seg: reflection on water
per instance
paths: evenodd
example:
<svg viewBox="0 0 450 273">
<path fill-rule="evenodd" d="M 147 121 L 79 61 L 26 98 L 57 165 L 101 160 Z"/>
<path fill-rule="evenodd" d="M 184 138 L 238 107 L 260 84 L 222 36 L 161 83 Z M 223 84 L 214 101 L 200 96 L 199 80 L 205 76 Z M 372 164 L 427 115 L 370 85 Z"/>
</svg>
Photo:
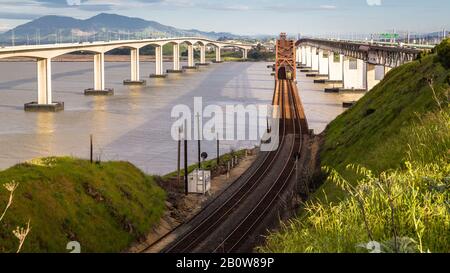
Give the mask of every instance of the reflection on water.
<svg viewBox="0 0 450 273">
<path fill-rule="evenodd" d="M 55 124 L 54 115 L 51 113 L 36 113 L 36 130 L 35 137 L 36 135 L 35 141 L 37 146 L 39 150 L 43 150 L 48 154 L 53 154 L 53 140 L 55 128 Z"/>
<path fill-rule="evenodd" d="M 269 104 L 272 98 L 274 83 L 266 63 L 230 63 L 213 65 L 183 74 L 171 74 L 167 79 L 149 79 L 148 75 L 154 72 L 154 64 L 144 63 L 141 67 L 141 78 L 147 80 L 147 86 L 123 86 L 122 80 L 129 78 L 130 68 L 129 63 L 106 63 L 106 88 L 115 88 L 115 95 L 110 97 L 85 97 L 82 90 L 93 86 L 93 63 L 53 63 L 53 100 L 65 102 L 65 111 L 58 113 L 24 113 L 23 108 L 24 103 L 36 100 L 36 68 L 34 63 L 0 63 L 0 163 L 0 169 L 37 157 L 69 155 L 85 158 L 89 157 L 89 135 L 93 134 L 96 155 L 105 160 L 123 160 L 132 162 L 146 172 L 162 174 L 172 171 L 176 166 L 176 142 L 171 139 L 170 132 L 173 120 L 170 115 L 173 106 L 183 104 L 193 107 L 193 97 L 202 97 L 204 106 L 211 104 L 223 106 L 229 104 Z M 299 75 L 299 86 L 310 125 L 316 132 L 320 132 L 335 117 L 343 112 L 342 101 L 354 99 L 354 95 L 325 94 L 322 89 L 327 85 L 315 85 L 303 75 Z M 255 146 L 256 142 L 244 141 L 222 141 L 221 153 L 236 149 Z M 216 156 L 215 142 L 204 142 L 201 147 L 212 157 Z M 196 143 L 192 142 L 189 146 L 190 162 L 196 162 Z M 171 68 L 171 63 L 165 63 L 165 68 Z"/>
<path fill-rule="evenodd" d="M 363 94 L 361 93 L 325 93 L 323 89 L 333 87 L 342 87 L 335 84 L 316 84 L 313 82 L 313 78 L 306 77 L 306 73 L 299 73 L 297 77 L 298 79 L 298 86 L 310 127 L 317 133 L 322 132 L 330 122 L 344 111 L 342 104 L 345 101 L 354 101 L 360 99 Z"/>
</svg>

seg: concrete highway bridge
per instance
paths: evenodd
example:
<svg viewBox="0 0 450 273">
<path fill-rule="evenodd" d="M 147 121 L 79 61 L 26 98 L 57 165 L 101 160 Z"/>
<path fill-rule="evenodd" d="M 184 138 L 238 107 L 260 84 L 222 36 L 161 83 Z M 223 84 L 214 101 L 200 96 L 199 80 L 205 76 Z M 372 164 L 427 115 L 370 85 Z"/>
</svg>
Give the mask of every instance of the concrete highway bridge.
<svg viewBox="0 0 450 273">
<path fill-rule="evenodd" d="M 105 87 L 105 78 L 104 57 L 105 53 L 118 48 L 129 48 L 131 51 L 131 80 L 124 80 L 124 84 L 133 85 L 142 85 L 146 82 L 140 79 L 140 66 L 139 49 L 148 46 L 155 46 L 155 59 L 156 73 L 150 77 L 165 77 L 166 75 L 163 69 L 163 46 L 170 44 L 173 46 L 173 69 L 167 70 L 168 73 L 180 73 L 185 69 L 191 69 L 197 66 L 206 64 L 206 47 L 211 46 L 215 48 L 216 55 L 215 62 L 221 62 L 221 48 L 232 47 L 241 49 L 243 53 L 242 58 L 247 60 L 247 53 L 254 46 L 248 44 L 223 42 L 195 37 L 183 37 L 181 38 L 154 39 L 134 40 L 127 40 L 104 42 L 94 42 L 45 45 L 21 46 L 0 48 L 0 59 L 6 58 L 25 57 L 37 59 L 37 102 L 25 104 L 25 110 L 32 111 L 54 111 L 63 110 L 64 104 L 60 102 L 54 102 L 52 99 L 52 77 L 51 62 L 53 58 L 63 55 L 75 52 L 89 52 L 94 54 L 94 87 L 85 90 L 85 95 L 111 95 L 114 91 Z M 188 66 L 182 67 L 180 63 L 180 45 L 186 44 L 188 49 Z M 194 46 L 199 46 L 200 50 L 200 63 L 196 64 L 194 58 Z"/>
<path fill-rule="evenodd" d="M 318 76 L 323 78 L 316 81 L 318 83 L 333 83 L 342 84 L 343 90 L 355 90 L 368 91 L 378 84 L 391 69 L 412 61 L 416 59 L 422 52 L 431 50 L 430 46 L 392 44 L 388 43 L 379 43 L 356 41 L 327 40 L 306 38 L 297 41 L 297 61 L 304 72 L 310 72 L 309 76 Z M 334 88 L 330 91 L 339 91 L 341 88 Z"/>
</svg>

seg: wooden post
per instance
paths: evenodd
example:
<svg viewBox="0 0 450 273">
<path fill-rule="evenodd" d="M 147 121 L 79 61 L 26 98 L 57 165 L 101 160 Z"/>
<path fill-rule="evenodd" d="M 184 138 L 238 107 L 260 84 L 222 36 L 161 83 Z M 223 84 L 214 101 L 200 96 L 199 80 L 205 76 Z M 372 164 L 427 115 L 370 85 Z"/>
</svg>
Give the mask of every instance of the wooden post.
<svg viewBox="0 0 450 273">
<path fill-rule="evenodd" d="M 198 168 L 201 169 L 201 140 L 198 140 Z"/>
<path fill-rule="evenodd" d="M 178 145 L 177 162 L 177 182 L 178 186 L 180 184 L 181 176 L 181 132 L 182 130 L 180 126 L 179 128 L 178 137 L 179 135 L 178 141 Z"/>
<path fill-rule="evenodd" d="M 219 167 L 220 163 L 220 147 L 219 136 L 217 132 L 217 164 Z"/>
<path fill-rule="evenodd" d="M 201 169 L 201 136 L 200 119 L 200 115 L 201 114 L 197 113 L 197 119 L 198 135 L 198 169 Z"/>
<path fill-rule="evenodd" d="M 188 195 L 188 149 L 187 144 L 188 146 L 187 135 L 187 121 L 185 121 L 185 125 L 184 129 L 185 133 L 184 146 L 184 173 L 185 191 L 185 195 Z"/>
<path fill-rule="evenodd" d="M 93 161 L 93 136 L 91 133 L 90 138 L 90 162 L 92 165 Z"/>
</svg>

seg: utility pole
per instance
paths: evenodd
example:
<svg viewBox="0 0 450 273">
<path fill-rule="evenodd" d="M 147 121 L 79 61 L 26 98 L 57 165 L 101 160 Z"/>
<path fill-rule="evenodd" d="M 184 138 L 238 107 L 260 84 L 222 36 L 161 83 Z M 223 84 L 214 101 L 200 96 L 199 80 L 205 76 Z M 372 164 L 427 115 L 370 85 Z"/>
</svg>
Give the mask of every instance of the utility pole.
<svg viewBox="0 0 450 273">
<path fill-rule="evenodd" d="M 178 146 L 177 163 L 177 182 L 178 186 L 180 184 L 181 176 L 181 139 L 182 127 L 179 127 L 178 132 Z"/>
<path fill-rule="evenodd" d="M 217 132 L 217 166 L 219 166 L 220 162 L 220 144 L 219 135 Z"/>
<path fill-rule="evenodd" d="M 90 162 L 92 165 L 93 161 L 93 136 L 91 133 L 90 138 Z"/>
<path fill-rule="evenodd" d="M 12 39 L 11 37 L 12 41 L 12 46 L 15 46 L 15 32 L 13 28 L 12 33 Z"/>
<path fill-rule="evenodd" d="M 202 174 L 203 178 L 202 177 L 203 184 L 202 182 L 203 186 L 203 194 L 206 194 L 206 184 L 205 173 L 205 169 L 202 170 Z M 204 164 L 204 162 L 208 157 L 208 155 L 205 151 L 203 154 L 202 152 L 201 158 L 202 156 L 202 161 Z M 197 178 L 198 180 L 198 177 Z"/>
<path fill-rule="evenodd" d="M 184 133 L 185 133 L 184 142 L 184 173 L 185 191 L 185 195 L 188 195 L 188 149 L 187 144 L 188 146 L 187 135 L 187 120 L 185 120 Z"/>
<path fill-rule="evenodd" d="M 198 140 L 198 168 L 201 169 L 201 138 L 202 140 L 201 136 L 200 119 L 200 113 L 197 113 L 196 118 L 197 116 L 197 122 L 198 136 L 197 134 Z"/>
</svg>

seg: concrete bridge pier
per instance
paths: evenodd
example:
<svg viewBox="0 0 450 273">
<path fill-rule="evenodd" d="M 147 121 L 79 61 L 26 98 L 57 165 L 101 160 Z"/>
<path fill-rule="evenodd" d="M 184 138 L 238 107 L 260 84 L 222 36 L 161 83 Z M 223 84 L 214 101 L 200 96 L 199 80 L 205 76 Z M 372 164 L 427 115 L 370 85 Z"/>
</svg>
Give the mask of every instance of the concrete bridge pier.
<svg viewBox="0 0 450 273">
<path fill-rule="evenodd" d="M 201 47 L 200 45 L 200 64 L 206 64 L 206 46 L 202 45 Z"/>
<path fill-rule="evenodd" d="M 85 89 L 84 94 L 90 96 L 104 96 L 113 95 L 114 93 L 114 89 L 109 88 L 105 88 L 105 75 L 104 70 L 105 72 L 104 63 L 104 54 L 103 52 L 101 53 L 96 53 L 94 56 L 94 88 Z"/>
<path fill-rule="evenodd" d="M 318 51 L 319 55 L 318 56 L 319 69 L 319 74 L 318 76 L 328 77 L 329 75 L 329 64 L 328 62 L 329 52 L 322 49 L 319 49 Z"/>
<path fill-rule="evenodd" d="M 248 58 L 248 50 L 247 49 L 243 49 L 243 55 L 242 59 L 245 60 L 249 59 Z"/>
<path fill-rule="evenodd" d="M 217 46 L 215 48 L 215 53 L 216 57 L 214 63 L 222 63 L 221 52 L 221 47 Z"/>
<path fill-rule="evenodd" d="M 362 60 L 349 57 L 344 57 L 343 72 L 343 88 L 345 92 L 345 90 L 354 91 L 367 91 L 367 64 Z"/>
<path fill-rule="evenodd" d="M 319 48 L 318 53 L 319 53 L 318 58 L 319 68 L 318 73 L 316 76 L 322 77 L 326 77 L 326 80 L 325 78 L 319 79 L 314 80 L 314 83 L 318 83 L 323 84 L 327 83 L 329 80 L 330 68 L 329 59 L 329 55 L 332 53 L 330 52 Z"/>
<path fill-rule="evenodd" d="M 52 91 L 51 64 L 51 60 L 52 59 L 49 58 L 45 59 L 40 59 L 37 61 L 38 85 L 38 104 L 52 104 Z"/>
<path fill-rule="evenodd" d="M 303 46 L 302 44 L 301 49 L 301 64 L 303 67 L 307 67 L 306 56 L 306 46 Z"/>
<path fill-rule="evenodd" d="M 150 77 L 151 78 L 166 78 L 168 74 L 164 74 L 163 67 L 163 47 L 161 46 L 156 46 L 155 49 L 155 74 L 151 74 Z"/>
<path fill-rule="evenodd" d="M 373 89 L 377 84 L 383 80 L 385 76 L 392 68 L 385 66 L 381 65 L 371 64 L 367 63 L 367 89 L 365 90 L 369 91 Z"/>
<path fill-rule="evenodd" d="M 37 76 L 38 94 L 38 98 L 37 102 L 28 103 L 24 105 L 24 110 L 32 112 L 55 112 L 60 111 L 64 109 L 64 103 L 60 102 L 52 102 L 52 90 L 51 67 L 51 58 L 38 58 L 37 61 Z"/>
<path fill-rule="evenodd" d="M 165 72 L 170 73 L 183 73 L 184 71 L 185 70 L 181 69 L 180 60 L 180 44 L 176 43 L 174 44 L 173 45 L 173 69 L 169 69 Z"/>
<path fill-rule="evenodd" d="M 312 68 L 312 50 L 311 46 L 306 46 L 305 49 L 306 66 L 306 67 L 311 68 Z"/>
<path fill-rule="evenodd" d="M 377 77 L 376 65 L 374 65 L 369 63 L 365 64 L 367 65 L 366 88 L 367 91 L 371 90 L 373 87 L 377 85 L 380 81 Z M 384 67 L 383 69 L 383 75 L 384 73 Z"/>
<path fill-rule="evenodd" d="M 140 80 L 140 58 L 139 49 L 135 48 L 131 48 L 131 78 L 130 80 L 126 80 L 124 81 L 124 85 L 145 85 L 147 81 L 143 80 Z"/>
<path fill-rule="evenodd" d="M 328 80 L 325 80 L 324 83 L 334 84 L 332 88 L 325 88 L 324 92 L 331 92 L 335 93 L 339 92 L 340 88 L 342 87 L 343 81 L 343 61 L 345 57 L 344 55 L 334 52 L 330 52 L 328 56 L 328 65 L 329 69 Z M 338 87 L 334 86 L 336 85 L 340 85 Z"/>
<path fill-rule="evenodd" d="M 210 64 L 206 62 L 206 47 L 205 45 L 201 45 L 200 48 L 200 63 L 195 64 L 198 66 L 206 66 Z"/>
<path fill-rule="evenodd" d="M 334 83 L 342 83 L 343 79 L 343 63 L 345 56 L 341 54 L 334 52 L 330 52 L 329 57 L 328 55 L 329 76 L 328 81 Z"/>
<path fill-rule="evenodd" d="M 183 66 L 183 69 L 189 69 L 187 70 L 197 69 L 197 66 L 195 66 L 194 53 L 194 46 L 191 44 L 189 44 L 188 47 L 188 64 L 187 66 Z"/>
<path fill-rule="evenodd" d="M 315 77 L 318 75 L 319 71 L 319 49 L 314 47 L 311 47 L 311 69 L 309 74 L 306 74 L 307 77 Z"/>
</svg>

